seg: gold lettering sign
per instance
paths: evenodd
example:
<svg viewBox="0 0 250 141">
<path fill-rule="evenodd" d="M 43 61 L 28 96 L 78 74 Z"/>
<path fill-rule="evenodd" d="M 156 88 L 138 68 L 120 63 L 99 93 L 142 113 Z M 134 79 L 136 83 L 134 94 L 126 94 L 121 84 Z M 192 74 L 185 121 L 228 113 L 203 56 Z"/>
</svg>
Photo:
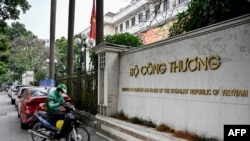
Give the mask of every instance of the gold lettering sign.
<svg viewBox="0 0 250 141">
<path fill-rule="evenodd" d="M 167 63 L 169 64 L 168 68 L 170 73 L 185 72 L 189 71 L 192 72 L 204 70 L 215 70 L 219 68 L 221 64 L 221 60 L 219 56 L 214 55 L 214 56 L 207 57 L 203 58 L 204 59 L 198 57 L 192 58 L 187 58 L 184 60 L 174 61 Z M 147 75 L 151 75 L 164 74 L 167 70 L 167 65 L 164 63 L 156 64 L 148 63 L 147 65 L 139 67 L 138 65 L 133 66 L 135 67 L 130 68 L 130 76 L 135 77 L 136 77 L 140 74 L 144 76 Z"/>
</svg>

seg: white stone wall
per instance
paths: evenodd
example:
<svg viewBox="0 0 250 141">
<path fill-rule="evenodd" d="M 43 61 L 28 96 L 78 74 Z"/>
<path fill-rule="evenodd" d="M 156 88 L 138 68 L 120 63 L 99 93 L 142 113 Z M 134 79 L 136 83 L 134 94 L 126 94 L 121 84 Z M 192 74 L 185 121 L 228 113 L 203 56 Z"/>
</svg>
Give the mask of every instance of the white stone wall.
<svg viewBox="0 0 250 141">
<path fill-rule="evenodd" d="M 32 71 L 26 71 L 22 76 L 22 84 L 26 85 L 30 85 L 30 82 L 32 82 L 34 78 L 34 72 Z"/>
<path fill-rule="evenodd" d="M 176 130 L 180 130 L 193 132 L 210 137 L 214 137 L 223 138 L 223 128 L 225 124 L 250 124 L 250 28 L 250 17 L 247 16 L 242 19 L 234 20 L 191 32 L 185 35 L 165 40 L 136 49 L 125 52 L 121 54 L 120 62 L 118 111 L 122 110 L 126 114 L 130 117 L 137 117 L 152 121 L 159 125 L 162 123 L 168 125 Z M 206 71 L 203 67 L 199 70 L 181 72 L 170 72 L 170 62 L 177 62 L 182 60 L 199 58 L 204 61 L 206 57 L 210 57 L 215 56 L 221 57 L 219 61 L 221 64 L 218 68 L 213 70 L 209 67 Z M 149 63 L 156 65 L 166 65 L 166 72 L 160 74 L 142 75 L 141 68 L 149 66 Z M 130 75 L 131 68 L 139 68 L 139 73 L 135 76 Z M 190 69 L 194 69 L 194 60 L 190 65 Z M 244 95 L 238 96 L 233 92 L 240 92 Z M 179 93 L 180 90 L 184 90 L 185 95 Z M 209 92 L 208 95 L 203 95 L 205 91 Z"/>
</svg>

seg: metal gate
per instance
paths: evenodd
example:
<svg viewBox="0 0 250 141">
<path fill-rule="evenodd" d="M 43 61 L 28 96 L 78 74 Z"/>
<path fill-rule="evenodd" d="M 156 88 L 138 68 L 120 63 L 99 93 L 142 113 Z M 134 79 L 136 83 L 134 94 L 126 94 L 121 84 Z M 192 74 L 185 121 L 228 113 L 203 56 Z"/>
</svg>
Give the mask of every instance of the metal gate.
<svg viewBox="0 0 250 141">
<path fill-rule="evenodd" d="M 63 83 L 67 85 L 68 89 L 68 94 L 72 99 L 75 105 L 75 106 L 78 110 L 82 110 L 91 114 L 97 114 L 97 71 L 81 71 L 81 69 L 79 69 L 77 73 L 75 73 L 70 76 L 61 76 L 59 77 L 55 76 L 55 84 L 57 85 L 61 83 Z"/>
</svg>

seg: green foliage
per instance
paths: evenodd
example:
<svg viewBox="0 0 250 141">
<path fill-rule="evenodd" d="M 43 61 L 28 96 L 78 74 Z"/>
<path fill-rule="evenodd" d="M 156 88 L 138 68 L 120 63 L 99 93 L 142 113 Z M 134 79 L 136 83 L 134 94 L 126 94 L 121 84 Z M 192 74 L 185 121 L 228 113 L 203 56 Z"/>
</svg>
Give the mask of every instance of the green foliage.
<svg viewBox="0 0 250 141">
<path fill-rule="evenodd" d="M 18 79 L 20 80 L 22 73 L 27 69 L 27 65 L 26 61 L 22 60 L 23 56 L 21 55 L 25 54 L 21 51 L 24 48 L 20 48 L 20 42 L 13 42 L 16 38 L 20 38 L 22 36 L 30 36 L 28 37 L 34 36 L 32 32 L 26 30 L 24 25 L 18 22 L 13 22 L 9 28 L 8 24 L 5 22 L 8 20 L 15 20 L 19 19 L 20 12 L 25 13 L 31 6 L 28 2 L 28 0 L 18 0 L 14 1 L 8 0 L 4 0 L 6 1 L 0 1 L 0 13 L 1 17 L 0 24 L 0 57 L 1 65 L 0 70 L 1 74 L 0 81 L 13 81 L 10 79 Z M 17 55 L 16 52 L 22 52 L 21 54 Z M 12 72 L 12 74 L 8 74 L 7 71 Z M 35 56 L 37 54 L 33 52 L 32 52 Z M 30 53 L 29 58 L 31 58 L 31 54 Z M 38 66 L 38 63 L 36 63 L 36 67 Z M 18 47 L 16 48 L 12 49 L 14 48 L 12 47 Z M 38 52 L 37 49 L 36 52 Z M 3 63 L 4 65 L 1 64 Z M 7 73 L 5 74 L 2 73 Z"/>
<path fill-rule="evenodd" d="M 169 37 L 170 37 L 181 34 L 186 32 L 186 24 L 189 19 L 188 17 L 188 13 L 184 11 L 184 12 L 179 13 L 177 16 L 177 21 L 179 22 L 174 23 L 172 27 L 170 27 L 169 32 Z"/>
<path fill-rule="evenodd" d="M 0 75 L 5 74 L 8 70 L 7 66 L 4 62 L 0 62 Z"/>
<path fill-rule="evenodd" d="M 56 47 L 55 49 L 56 51 L 57 60 L 58 62 L 56 66 L 56 74 L 61 75 L 62 75 L 66 72 L 67 60 L 67 50 L 68 42 L 66 38 L 64 37 L 59 38 L 61 39 L 57 39 L 55 43 Z"/>
<path fill-rule="evenodd" d="M 54 48 L 58 51 L 57 52 L 58 57 L 63 59 L 64 58 L 65 58 L 65 62 L 66 62 L 67 54 L 66 55 L 67 49 L 67 45 L 68 47 L 67 43 L 68 43 L 66 38 L 65 37 L 61 37 L 61 38 L 56 40 L 55 45 L 56 43 L 56 48 Z"/>
<path fill-rule="evenodd" d="M 27 30 L 25 27 L 25 25 L 21 23 L 17 22 L 14 22 L 10 24 L 12 25 L 8 27 L 7 30 L 6 34 L 7 34 L 9 40 L 11 41 L 18 37 L 25 36 L 34 36 L 32 32 Z"/>
<path fill-rule="evenodd" d="M 94 67 L 94 70 L 97 70 L 98 64 L 98 55 L 92 50 L 90 50 L 89 56 Z"/>
<path fill-rule="evenodd" d="M 4 22 L 0 20 L 0 33 L 4 34 L 5 32 L 6 34 L 7 26 L 8 26 L 7 23 Z"/>
<path fill-rule="evenodd" d="M 56 71 L 57 74 L 61 74 L 61 75 L 66 73 L 67 60 L 68 56 L 67 57 L 68 49 L 68 41 L 65 37 L 61 37 L 61 38 L 56 40 L 55 45 L 56 43 L 56 54 L 58 61 L 56 69 L 57 73 Z M 74 55 L 72 59 L 73 59 L 73 66 L 75 67 L 75 71 L 77 69 L 78 65 L 78 57 L 80 53 L 81 49 L 75 42 L 73 45 L 73 49 Z M 78 37 L 77 36 L 76 34 L 74 38 Z"/>
<path fill-rule="evenodd" d="M 34 37 L 33 33 L 31 31 L 27 31 L 25 28 L 25 25 L 18 22 L 14 22 L 10 25 L 12 26 L 6 26 L 5 31 L 3 35 L 0 35 L 0 61 L 2 61 L 6 63 L 8 63 L 8 59 L 11 54 L 10 53 L 10 49 L 14 50 L 13 49 L 13 46 L 15 46 L 19 45 L 20 42 L 16 40 L 14 40 L 23 36 Z"/>
<path fill-rule="evenodd" d="M 177 15 L 177 22 L 173 24 L 169 31 L 170 32 L 169 37 L 173 36 L 187 32 L 196 29 L 203 27 L 223 21 L 239 16 L 250 13 L 250 2 L 247 0 L 239 0 L 235 1 L 227 0 L 220 1 L 222 0 L 192 0 L 192 1 L 188 3 L 188 7 L 187 11 L 182 12 Z"/>
<path fill-rule="evenodd" d="M 104 41 L 109 43 L 123 45 L 133 47 L 137 47 L 143 45 L 143 44 L 139 36 L 134 35 L 130 33 L 126 32 L 127 33 L 121 33 L 112 35 L 108 35 L 104 37 Z"/>
<path fill-rule="evenodd" d="M 6 36 L 0 34 L 0 75 L 4 74 L 8 71 L 6 63 L 8 62 L 9 53 L 7 52 L 9 47 L 9 43 L 7 38 L 6 37 Z"/>
<path fill-rule="evenodd" d="M 9 44 L 8 40 L 6 36 L 0 34 L 0 52 L 7 51 L 8 47 L 9 49 Z"/>
<path fill-rule="evenodd" d="M 11 82 L 12 80 L 11 76 L 9 75 L 11 74 L 4 73 L 6 74 L 1 74 L 0 77 L 0 84 L 4 83 L 5 82 Z"/>
<path fill-rule="evenodd" d="M 8 20 L 14 20 L 19 19 L 19 14 L 20 16 L 21 10 L 24 14 L 31 6 L 28 2 L 27 0 L 1 0 L 0 3 L 0 13 L 1 17 L 0 24 L 0 33 L 4 33 L 6 31 L 6 27 L 7 25 L 5 21 Z"/>
<path fill-rule="evenodd" d="M 0 61 L 5 62 L 3 63 L 8 63 L 8 59 L 10 55 L 10 52 L 8 50 L 5 52 L 0 52 Z"/>
<path fill-rule="evenodd" d="M 31 6 L 31 4 L 30 6 L 27 0 L 24 0 L 12 1 L 10 0 L 5 0 L 0 2 L 1 4 L 1 12 L 2 12 L 1 14 L 3 18 L 3 20 L 12 19 L 16 20 L 17 18 L 18 20 L 20 13 L 20 11 L 21 9 L 24 14 Z"/>
<path fill-rule="evenodd" d="M 26 36 L 21 36 L 23 37 L 19 37 L 12 41 L 11 51 L 11 55 L 8 60 L 8 64 L 10 72 L 11 71 L 15 73 L 13 74 L 16 74 L 15 80 L 20 80 L 23 73 L 28 70 L 30 71 L 34 71 L 35 74 L 40 70 L 44 67 L 46 67 L 45 59 L 48 58 L 48 54 L 46 49 L 43 44 L 43 41 L 40 40 L 35 37 L 31 36 L 32 37 Z"/>
<path fill-rule="evenodd" d="M 34 76 L 35 80 L 42 80 L 46 78 L 47 76 L 47 71 L 45 69 L 42 69 L 38 70 L 35 74 L 35 78 Z"/>
<path fill-rule="evenodd" d="M 27 70 L 28 66 L 27 67 L 28 63 L 28 62 L 22 54 L 17 54 L 14 56 L 15 55 L 10 56 L 8 64 L 9 68 L 10 71 L 11 69 L 11 71 L 16 73 L 20 75 L 19 76 L 18 75 L 16 80 L 21 80 L 21 75 Z"/>
</svg>

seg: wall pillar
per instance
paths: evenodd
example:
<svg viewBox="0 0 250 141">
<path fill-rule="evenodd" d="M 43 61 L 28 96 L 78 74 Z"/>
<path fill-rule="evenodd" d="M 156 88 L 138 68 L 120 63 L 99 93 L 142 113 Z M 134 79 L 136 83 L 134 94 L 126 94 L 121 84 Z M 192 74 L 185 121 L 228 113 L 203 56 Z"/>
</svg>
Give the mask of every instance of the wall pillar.
<svg viewBox="0 0 250 141">
<path fill-rule="evenodd" d="M 117 113 L 118 103 L 118 96 L 119 88 L 118 90 L 119 84 L 119 76 L 120 60 L 119 53 L 125 50 L 127 48 L 126 47 L 107 43 L 103 43 L 93 48 L 93 49 L 98 56 L 98 114 L 109 116 L 114 114 Z"/>
</svg>

